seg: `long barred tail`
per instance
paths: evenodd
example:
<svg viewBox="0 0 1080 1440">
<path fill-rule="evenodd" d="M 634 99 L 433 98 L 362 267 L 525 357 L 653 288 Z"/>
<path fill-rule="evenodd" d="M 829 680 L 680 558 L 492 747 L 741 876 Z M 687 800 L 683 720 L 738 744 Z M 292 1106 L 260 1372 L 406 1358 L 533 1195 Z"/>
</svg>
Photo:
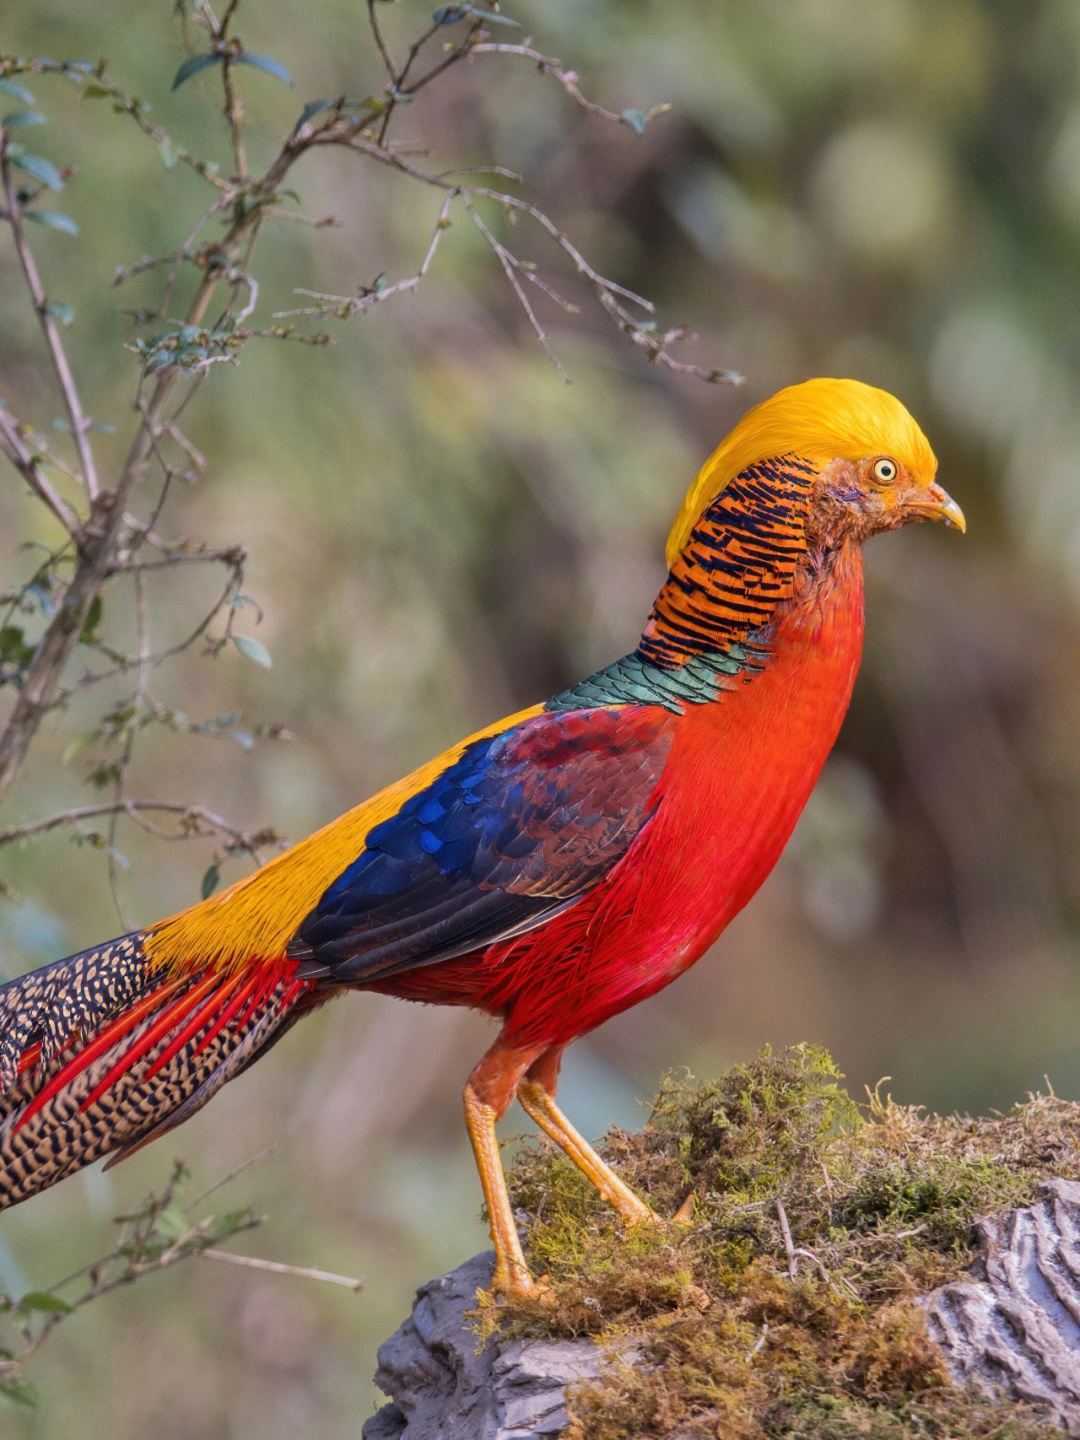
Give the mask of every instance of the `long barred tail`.
<svg viewBox="0 0 1080 1440">
<path fill-rule="evenodd" d="M 294 962 L 260 963 L 233 975 L 205 969 L 178 976 L 147 967 L 140 933 L 135 933 L 47 966 L 0 987 L 0 1209 L 19 1202 L 110 1152 L 113 1164 L 184 1121 L 281 1036 L 317 1000 L 311 982 L 293 978 Z"/>
</svg>

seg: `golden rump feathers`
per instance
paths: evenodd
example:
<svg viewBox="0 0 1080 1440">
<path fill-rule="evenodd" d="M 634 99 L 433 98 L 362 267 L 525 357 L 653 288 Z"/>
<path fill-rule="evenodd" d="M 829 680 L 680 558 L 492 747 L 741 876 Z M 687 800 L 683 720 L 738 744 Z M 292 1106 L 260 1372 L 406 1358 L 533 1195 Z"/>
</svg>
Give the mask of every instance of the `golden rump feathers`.
<svg viewBox="0 0 1080 1440">
<path fill-rule="evenodd" d="M 667 558 L 669 567 L 683 547 L 698 519 L 730 480 L 750 466 L 788 453 L 823 464 L 838 457 L 854 461 L 879 454 L 897 458 L 916 481 L 928 487 L 937 469 L 937 461 L 921 429 L 903 405 L 890 393 L 854 380 L 817 377 L 779 391 L 746 414 L 706 462 L 688 492 L 667 540 Z"/>
</svg>

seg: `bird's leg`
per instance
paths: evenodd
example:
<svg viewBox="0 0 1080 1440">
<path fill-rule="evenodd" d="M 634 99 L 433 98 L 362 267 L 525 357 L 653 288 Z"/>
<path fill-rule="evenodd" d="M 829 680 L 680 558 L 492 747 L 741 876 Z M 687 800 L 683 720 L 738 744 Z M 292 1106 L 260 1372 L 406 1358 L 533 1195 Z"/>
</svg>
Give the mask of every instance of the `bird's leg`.
<svg viewBox="0 0 1080 1440">
<path fill-rule="evenodd" d="M 489 1292 L 496 1295 L 530 1296 L 538 1288 L 529 1273 L 511 1209 L 495 1131 L 495 1124 L 512 1102 L 522 1076 L 537 1056 L 541 1047 L 516 1048 L 497 1040 L 471 1074 L 464 1092 L 465 1118 L 488 1210 L 491 1237 L 496 1253 L 496 1265 Z"/>
<path fill-rule="evenodd" d="M 537 1058 L 517 1085 L 517 1098 L 522 1107 L 537 1125 L 596 1187 L 604 1198 L 628 1224 L 659 1223 L 659 1218 L 640 1200 L 573 1127 L 555 1104 L 554 1095 L 561 1053 L 560 1047 Z"/>
</svg>

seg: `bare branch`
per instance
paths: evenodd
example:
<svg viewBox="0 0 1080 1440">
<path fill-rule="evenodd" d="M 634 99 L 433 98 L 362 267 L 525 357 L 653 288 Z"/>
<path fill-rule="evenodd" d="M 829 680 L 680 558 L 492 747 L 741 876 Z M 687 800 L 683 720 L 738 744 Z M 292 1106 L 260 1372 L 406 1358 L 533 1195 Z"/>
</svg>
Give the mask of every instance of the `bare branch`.
<svg viewBox="0 0 1080 1440">
<path fill-rule="evenodd" d="M 320 301 L 318 305 L 274 313 L 274 319 L 331 315 L 343 318 L 368 308 L 389 297 L 416 288 L 427 275 L 443 233 L 449 225 L 449 214 L 457 194 L 450 190 L 443 201 L 424 259 L 415 275 L 392 283 L 365 287 L 358 296 L 340 296 L 298 288 L 294 293 Z"/>
<path fill-rule="evenodd" d="M 231 59 L 226 51 L 222 60 L 222 79 L 225 97 L 224 112 L 232 139 L 236 180 L 244 186 L 250 180 L 242 134 L 243 105 L 238 92 L 234 86 Z"/>
<path fill-rule="evenodd" d="M 82 532 L 76 571 L 57 611 L 35 649 L 17 699 L 0 740 L 0 799 L 10 786 L 45 713 L 51 708 L 60 675 L 82 630 L 90 606 L 113 567 L 116 544 L 130 496 L 142 474 L 162 432 L 166 429 L 165 413 L 180 371 L 171 366 L 158 376 L 115 488 L 98 495 L 92 503 L 90 517 Z M 194 326 L 201 324 L 219 282 L 226 277 L 220 267 L 207 271 L 187 312 L 185 323 Z M 235 218 L 219 249 L 227 258 L 258 225 L 259 212 L 252 209 Z"/>
<path fill-rule="evenodd" d="M 159 558 L 150 560 L 124 560 L 116 565 L 115 572 L 142 572 L 172 568 L 182 564 L 209 563 L 233 564 L 244 554 L 235 548 L 218 548 L 206 546 L 192 547 L 165 548 Z M 145 538 L 156 547 L 162 547 L 164 542 L 148 533 Z"/>
<path fill-rule="evenodd" d="M 451 179 L 444 173 L 429 173 L 419 168 L 400 151 L 364 138 L 358 125 L 346 127 L 336 121 L 311 133 L 304 145 L 338 144 L 370 157 L 420 182 L 464 199 L 476 224 L 473 202 L 483 199 L 498 205 L 509 215 L 526 216 L 542 229 L 571 261 L 576 271 L 590 284 L 600 305 L 632 343 L 648 352 L 648 359 L 679 373 L 691 374 L 710 383 L 741 383 L 742 377 L 735 371 L 700 366 L 677 360 L 668 349 L 672 343 L 697 338 L 683 326 L 658 334 L 649 318 L 656 312 L 650 300 L 598 273 L 550 216 L 533 203 L 489 186 L 474 186 Z M 485 235 L 524 308 L 531 325 L 558 370 L 565 373 L 551 351 L 544 332 L 523 293 L 518 276 L 519 272 L 538 284 L 561 305 L 567 305 L 489 232 Z"/>
<path fill-rule="evenodd" d="M 77 826 L 88 821 L 122 815 L 156 838 L 173 841 L 218 833 L 229 841 L 231 848 L 249 855 L 257 864 L 261 864 L 260 851 L 282 842 L 268 831 L 244 832 L 203 806 L 171 802 L 120 798 L 74 808 L 53 815 L 0 830 L 0 847 L 34 838 L 61 829 Z M 179 820 L 179 829 L 172 831 L 154 825 L 147 817 L 155 814 L 176 816 Z"/>
<path fill-rule="evenodd" d="M 377 48 L 392 85 L 396 87 L 398 79 L 394 65 L 382 35 L 376 16 L 376 8 L 377 0 L 367 0 L 367 8 L 370 28 Z"/>
<path fill-rule="evenodd" d="M 81 533 L 81 523 L 78 517 L 55 491 L 46 477 L 38 460 L 26 446 L 19 433 L 18 425 L 14 417 L 0 404 L 0 449 L 34 492 L 43 502 L 72 538 L 77 539 Z"/>
<path fill-rule="evenodd" d="M 155 343 L 142 382 L 151 392 L 136 399 L 141 419 L 114 487 L 98 491 L 92 455 L 82 460 L 83 475 L 92 494 L 89 518 L 82 529 L 43 477 L 40 456 L 30 451 L 13 425 L 0 429 L 0 447 L 79 542 L 73 574 L 20 679 L 21 689 L 0 740 L 0 799 L 10 785 L 44 714 L 58 702 L 62 672 L 82 632 L 90 606 L 110 574 L 181 562 L 177 547 L 148 563 L 136 557 L 154 527 L 176 470 L 162 449 L 166 437 L 185 447 L 176 421 L 198 386 L 197 374 L 178 405 L 173 398 L 178 379 L 232 356 L 243 341 L 256 334 L 328 343 L 326 335 L 296 336 L 289 329 L 243 330 L 236 323 L 253 313 L 257 294 L 248 263 L 264 216 L 278 209 L 278 189 L 297 159 L 319 146 L 344 147 L 443 192 L 442 209 L 418 273 L 388 285 L 378 282 L 349 298 L 306 292 L 319 303 L 313 310 L 281 313 L 356 313 L 391 295 L 414 290 L 429 271 L 454 202 L 460 199 L 501 267 L 534 332 L 562 374 L 543 325 L 527 294 L 529 284 L 566 309 L 573 309 L 531 263 L 511 251 L 478 208 L 486 200 L 510 218 L 526 218 L 561 249 L 616 326 L 654 362 L 710 380 L 738 380 L 732 372 L 706 369 L 674 359 L 669 347 L 694 337 L 683 327 L 656 333 L 650 301 L 596 271 L 550 216 L 534 204 L 494 185 L 466 182 L 464 172 L 428 174 L 415 156 L 385 141 L 395 106 L 472 53 L 514 55 L 538 66 L 591 114 L 639 125 L 584 98 L 574 72 L 531 46 L 490 42 L 483 15 L 474 11 L 463 39 L 413 80 L 411 71 L 441 26 L 432 23 L 411 43 L 403 63 L 398 67 L 381 35 L 372 0 L 367 9 L 374 42 L 389 79 L 386 100 L 355 104 L 343 98 L 327 106 L 324 123 L 304 122 L 285 137 L 277 155 L 259 178 L 251 178 L 239 139 L 239 98 L 225 73 L 226 116 L 234 142 L 237 177 L 227 182 L 175 145 L 166 133 L 150 123 L 140 102 L 125 95 L 97 66 L 94 80 L 145 133 L 190 165 L 218 190 L 214 201 L 173 257 L 158 314 L 162 316 L 182 264 L 200 265 L 203 278 L 171 345 L 171 333 Z M 160 464 L 164 478 L 149 526 L 129 525 L 130 499 L 152 459 Z M 190 17 L 211 33 L 215 46 L 243 47 L 226 32 L 237 9 L 237 0 L 228 0 L 220 22 L 206 3 Z M 224 239 L 194 250 L 199 231 L 220 210 L 232 211 Z M 75 438 L 89 452 L 85 420 L 60 368 Z M 48 337 L 58 344 L 55 324 L 43 314 L 44 294 L 24 260 L 24 271 Z M 201 634 L 229 597 L 228 587 L 207 618 L 184 642 L 149 660 L 154 665 L 185 648 Z M 222 282 L 232 290 L 222 318 L 213 327 L 203 325 L 209 306 Z M 126 656 L 110 656 L 115 667 L 87 680 L 93 684 L 141 663 Z M 185 326 L 207 335 L 190 344 L 181 337 Z M 240 308 L 239 288 L 247 287 L 247 302 Z"/>
<path fill-rule="evenodd" d="M 520 261 L 495 238 L 472 205 L 467 203 L 466 210 L 475 225 L 492 250 L 499 262 L 545 352 L 562 379 L 569 382 L 569 377 L 549 344 L 546 332 L 540 323 L 518 278 L 518 270 L 522 268 Z"/>
<path fill-rule="evenodd" d="M 68 416 L 85 487 L 92 503 L 100 492 L 95 460 L 89 437 L 90 420 L 83 411 L 77 387 L 30 248 L 22 224 L 22 208 L 13 184 L 7 148 L 7 132 L 0 128 L 0 178 L 4 195 L 7 221 L 11 231 L 14 247 L 24 274 L 34 310 L 40 323 Z"/>
<path fill-rule="evenodd" d="M 610 122 L 626 124 L 624 117 L 587 98 L 579 89 L 579 77 L 576 72 L 565 69 L 557 59 L 544 55 L 527 44 L 519 44 L 500 42 L 480 42 L 471 47 L 474 54 L 497 54 L 521 57 L 533 63 L 542 74 L 551 76 L 582 109 Z M 664 105 L 651 113 L 655 114 L 670 108 Z"/>
</svg>

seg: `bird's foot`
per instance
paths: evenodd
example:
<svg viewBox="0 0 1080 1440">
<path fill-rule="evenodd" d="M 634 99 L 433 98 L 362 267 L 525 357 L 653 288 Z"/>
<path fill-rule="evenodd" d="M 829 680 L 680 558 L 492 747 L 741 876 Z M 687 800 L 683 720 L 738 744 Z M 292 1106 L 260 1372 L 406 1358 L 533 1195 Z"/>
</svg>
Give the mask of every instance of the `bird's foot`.
<svg viewBox="0 0 1080 1440">
<path fill-rule="evenodd" d="M 546 1276 L 535 1279 L 523 1265 L 503 1261 L 500 1257 L 488 1286 L 477 1292 L 478 1303 L 482 1306 L 497 1305 L 504 1302 L 525 1300 L 544 1304 L 553 1303 L 554 1291 Z"/>
<path fill-rule="evenodd" d="M 639 1226 L 657 1231 L 665 1231 L 672 1227 L 692 1225 L 696 1198 L 692 1190 L 670 1217 L 662 1216 L 647 1206 L 633 1193 L 629 1191 L 629 1203 L 623 1195 L 616 1199 L 606 1196 L 624 1223 L 631 1228 Z"/>
<path fill-rule="evenodd" d="M 695 1191 L 691 1190 L 671 1218 L 671 1223 L 677 1225 L 687 1225 L 692 1224 L 696 1201 Z"/>
<path fill-rule="evenodd" d="M 663 1218 L 650 1208 L 636 1195 L 610 1170 L 598 1177 L 590 1175 L 603 1197 L 624 1223 L 630 1228 L 644 1227 L 662 1229 L 665 1224 Z"/>
</svg>

